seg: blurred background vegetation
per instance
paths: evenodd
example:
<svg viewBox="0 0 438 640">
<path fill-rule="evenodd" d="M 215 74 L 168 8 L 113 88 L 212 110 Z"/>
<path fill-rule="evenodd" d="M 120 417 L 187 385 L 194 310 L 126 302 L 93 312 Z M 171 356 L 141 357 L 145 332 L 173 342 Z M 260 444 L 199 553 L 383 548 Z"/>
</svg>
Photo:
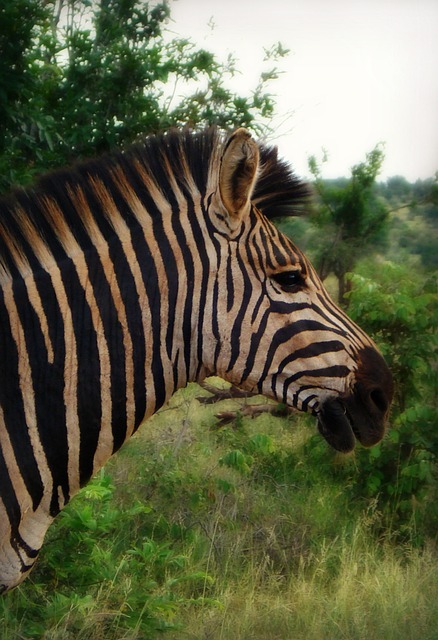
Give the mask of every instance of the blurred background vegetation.
<svg viewBox="0 0 438 640">
<path fill-rule="evenodd" d="M 193 384 L 177 394 L 63 512 L 50 531 L 39 564 L 26 583 L 0 601 L 1 638 L 5 640 L 42 638 L 92 640 L 168 638 L 255 640 L 407 639 L 438 640 L 437 458 L 438 454 L 436 331 L 437 322 L 438 194 L 436 177 L 410 184 L 400 175 L 379 183 L 378 178 L 385 150 L 379 144 L 342 179 L 324 180 L 324 159 L 309 158 L 316 196 L 308 217 L 281 220 L 279 224 L 311 258 L 330 291 L 362 327 L 372 335 L 393 369 L 397 386 L 389 433 L 379 446 L 346 456 L 333 453 L 315 432 L 313 420 L 273 406 L 260 413 L 252 408 L 265 399 L 224 399 L 218 404 L 204 404 L 210 393 Z M 165 29 L 170 13 L 168 3 L 149 5 L 131 0 L 74 1 L 70 0 L 2 0 L 0 14 L 0 191 L 28 184 L 42 172 L 125 145 L 150 132 L 188 123 L 197 128 L 212 122 L 229 129 L 243 124 L 259 135 L 267 132 L 275 104 L 269 89 L 276 76 L 275 60 L 288 53 L 279 44 L 266 53 L 266 66 L 251 96 L 240 96 L 227 89 L 227 79 L 237 72 L 232 58 L 224 65 L 186 39 L 172 39 Z"/>
</svg>

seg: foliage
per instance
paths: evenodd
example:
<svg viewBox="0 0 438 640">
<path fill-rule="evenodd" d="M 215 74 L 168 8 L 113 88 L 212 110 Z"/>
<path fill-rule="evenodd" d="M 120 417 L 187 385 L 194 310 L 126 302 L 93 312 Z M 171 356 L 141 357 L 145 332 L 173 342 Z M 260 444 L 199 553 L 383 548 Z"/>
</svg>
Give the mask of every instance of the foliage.
<svg viewBox="0 0 438 640">
<path fill-rule="evenodd" d="M 127 508 L 114 501 L 114 486 L 110 477 L 102 471 L 60 516 L 55 529 L 50 531 L 47 544 L 47 559 L 31 579 L 32 584 L 20 594 L 19 590 L 8 596 L 8 607 L 15 610 L 15 617 L 20 623 L 20 638 L 83 638 L 107 637 L 122 638 L 130 631 L 138 637 L 150 637 L 153 632 L 174 628 L 175 611 L 187 604 L 194 606 L 206 604 L 209 599 L 184 595 L 199 591 L 210 578 L 205 572 L 190 569 L 188 552 L 181 553 L 172 548 L 172 540 L 168 534 L 165 540 L 154 534 L 156 517 L 151 521 L 151 507 L 134 499 Z M 3 615 L 2 640 L 9 638 L 6 623 L 8 613 L 0 607 L 0 619 Z M 50 635 L 46 635 L 47 629 L 51 629 Z"/>
<path fill-rule="evenodd" d="M 417 269 L 419 264 L 427 269 L 438 268 L 438 205 L 436 193 L 438 188 L 438 177 L 421 180 L 411 183 L 398 175 L 383 182 L 375 182 L 373 189 L 379 207 L 383 206 L 389 215 L 381 237 L 376 238 L 373 246 L 367 246 L 367 251 L 360 249 L 357 253 L 358 260 L 368 255 L 382 256 L 395 263 L 408 263 L 412 269 Z M 283 218 L 280 223 L 281 229 L 288 235 L 312 258 L 313 262 L 317 265 L 324 247 L 336 246 L 339 231 L 334 224 L 329 224 L 329 217 L 324 219 L 320 202 L 312 215 L 306 218 Z M 318 189 L 323 191 L 344 193 L 348 187 L 349 179 L 345 178 L 326 180 L 319 176 L 320 183 Z"/>
<path fill-rule="evenodd" d="M 409 183 L 403 176 L 395 176 L 388 178 L 386 182 L 377 184 L 376 187 L 379 194 L 389 201 L 392 206 L 395 210 L 405 207 L 413 208 L 423 204 L 438 205 L 438 172 L 434 177 L 423 180 L 419 179 L 414 183 Z"/>
<path fill-rule="evenodd" d="M 356 274 L 351 276 L 353 287 L 349 297 L 349 314 L 377 340 L 393 372 L 396 383 L 395 405 L 392 414 L 391 428 L 386 439 L 378 446 L 370 450 L 361 450 L 356 460 L 360 475 L 360 481 L 356 487 L 357 493 L 378 497 L 381 503 L 391 506 L 392 517 L 396 516 L 406 522 L 413 515 L 438 520 L 438 511 L 434 506 L 434 487 L 438 477 L 438 425 L 437 404 L 438 372 L 436 367 L 437 357 L 438 292 L 436 273 L 428 276 L 399 265 L 385 263 L 368 267 L 368 276 Z"/>
<path fill-rule="evenodd" d="M 404 260 L 413 263 L 413 258 L 418 256 L 423 267 L 429 268 L 438 268 L 438 253 L 437 249 L 438 241 L 438 201 L 437 197 L 438 189 L 438 175 L 433 178 L 425 180 L 417 180 L 413 185 L 400 177 L 390 178 L 386 183 L 382 183 L 377 186 L 378 193 L 387 200 L 391 215 L 391 225 L 389 237 L 389 247 L 386 255 L 392 260 L 397 261 Z"/>
<path fill-rule="evenodd" d="M 243 125 L 261 131 L 260 120 L 272 115 L 274 103 L 266 85 L 277 76 L 275 67 L 261 74 L 259 83 L 251 95 L 246 97 L 235 94 L 226 87 L 226 80 L 237 72 L 233 59 L 223 64 L 209 51 L 198 48 L 187 38 L 171 38 L 165 29 L 170 16 L 169 4 L 165 2 L 152 5 L 138 0 L 106 0 L 79 2 L 75 0 L 5 0 L 0 10 L 0 105 L 2 113 L 0 128 L 0 191 L 8 190 L 11 186 L 29 182 L 34 175 L 81 158 L 93 156 L 133 141 L 149 133 L 184 124 L 195 126 L 216 123 L 226 128 Z M 278 45 L 266 54 L 270 65 L 288 52 Z"/>
<path fill-rule="evenodd" d="M 375 182 L 384 158 L 382 148 L 378 144 L 366 157 L 365 161 L 354 166 L 351 170 L 351 178 L 342 186 L 322 179 L 320 168 L 314 156 L 309 159 L 309 168 L 315 179 L 315 185 L 319 198 L 319 203 L 314 212 L 314 222 L 318 227 L 321 240 L 316 258 L 316 265 L 319 275 L 323 280 L 332 272 L 336 275 L 339 285 L 339 299 L 342 303 L 349 286 L 346 277 L 347 273 L 353 270 L 359 258 L 382 247 L 387 226 L 388 212 L 382 201 L 378 199 L 375 189 Z"/>
</svg>

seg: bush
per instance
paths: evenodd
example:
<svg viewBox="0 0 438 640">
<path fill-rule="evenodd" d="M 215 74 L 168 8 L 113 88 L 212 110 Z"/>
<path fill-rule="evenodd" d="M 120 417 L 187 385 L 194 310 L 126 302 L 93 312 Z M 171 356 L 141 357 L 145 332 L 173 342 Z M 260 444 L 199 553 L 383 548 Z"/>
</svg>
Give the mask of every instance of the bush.
<svg viewBox="0 0 438 640">
<path fill-rule="evenodd" d="M 351 275 L 353 288 L 349 296 L 348 313 L 367 331 L 375 337 L 393 372 L 396 385 L 395 401 L 391 417 L 391 426 L 386 438 L 375 448 L 368 450 L 360 449 L 355 459 L 360 473 L 356 494 L 379 498 L 379 503 L 405 524 L 413 517 L 417 520 L 422 518 L 435 523 L 431 531 L 436 531 L 438 511 L 434 505 L 434 488 L 437 477 L 438 447 L 437 386 L 438 379 L 436 366 L 438 303 L 436 275 L 428 276 L 404 266 L 386 263 L 368 267 L 365 275 Z"/>
</svg>

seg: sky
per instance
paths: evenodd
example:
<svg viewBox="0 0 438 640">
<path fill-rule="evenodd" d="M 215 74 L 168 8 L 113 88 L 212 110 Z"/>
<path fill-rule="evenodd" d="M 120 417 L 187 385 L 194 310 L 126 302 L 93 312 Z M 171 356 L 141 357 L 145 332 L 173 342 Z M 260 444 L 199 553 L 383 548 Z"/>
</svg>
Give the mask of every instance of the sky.
<svg viewBox="0 0 438 640">
<path fill-rule="evenodd" d="M 332 178 L 348 174 L 353 165 L 365 160 L 365 155 L 380 142 L 384 143 L 385 159 L 379 179 L 401 174 L 410 181 L 433 176 L 438 169 L 438 0 L 170 0 L 171 20 L 168 27 L 175 35 L 189 37 L 202 47 L 217 54 L 223 62 L 231 52 L 236 59 L 239 72 L 232 87 L 241 95 L 246 95 L 256 88 L 259 74 L 273 66 L 263 61 L 264 51 L 279 41 L 291 51 L 277 66 L 283 73 L 269 86 L 276 100 L 276 115 L 270 123 L 273 133 L 268 139 L 279 147 L 281 155 L 289 160 L 301 176 L 308 176 L 308 156 L 313 155 L 320 159 L 326 151 L 329 159 L 323 166 L 323 177 Z"/>
</svg>

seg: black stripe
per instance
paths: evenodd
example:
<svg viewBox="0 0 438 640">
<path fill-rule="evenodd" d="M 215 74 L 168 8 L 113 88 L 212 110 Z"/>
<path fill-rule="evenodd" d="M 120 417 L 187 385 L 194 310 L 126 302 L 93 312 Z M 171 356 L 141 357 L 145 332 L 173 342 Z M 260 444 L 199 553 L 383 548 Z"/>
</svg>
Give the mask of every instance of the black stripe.
<svg viewBox="0 0 438 640">
<path fill-rule="evenodd" d="M 162 216 L 153 216 L 152 221 L 152 229 L 164 267 L 164 271 L 167 282 L 166 286 L 160 282 L 160 294 L 163 300 L 165 290 L 167 290 L 168 304 L 168 316 L 166 320 L 166 337 L 165 342 L 167 355 L 170 361 L 172 354 L 172 348 L 174 339 L 175 319 L 175 312 L 177 308 L 177 304 L 179 284 L 179 279 L 178 268 L 173 250 L 164 228 Z"/>
<path fill-rule="evenodd" d="M 215 339 L 215 348 L 213 356 L 214 372 L 218 371 L 217 370 L 217 365 L 220 355 L 222 343 L 221 342 L 219 328 L 219 315 L 220 311 L 219 292 L 219 283 L 217 275 L 212 285 L 210 282 L 210 286 L 213 286 L 212 305 L 212 333 Z M 202 338 L 203 334 L 202 332 L 201 337 Z"/>
<path fill-rule="evenodd" d="M 210 286 L 209 279 L 210 263 L 205 243 L 204 234 L 200 225 L 194 202 L 191 198 L 187 198 L 188 218 L 192 228 L 193 237 L 198 239 L 196 249 L 200 267 L 199 267 L 202 274 L 199 305 L 198 325 L 196 334 L 198 342 L 197 349 L 197 355 L 198 369 L 196 373 L 197 378 L 203 365 L 203 346 L 204 320 L 208 288 Z M 208 214 L 201 203 L 202 210 L 207 228 L 208 236 L 212 239 L 214 247 L 219 258 L 221 253 L 219 244 L 215 237 L 215 230 L 211 222 Z M 215 337 L 219 336 L 217 319 L 217 315 L 213 311 L 212 324 L 212 330 Z M 214 300 L 217 300 L 215 295 Z"/>
<path fill-rule="evenodd" d="M 165 381 L 160 349 L 161 305 L 158 276 L 155 264 L 149 246 L 146 241 L 143 231 L 139 229 L 132 234 L 132 244 L 140 269 L 148 300 L 148 305 L 151 315 L 151 326 L 145 329 L 146 334 L 145 337 L 146 344 L 152 345 L 152 354 L 151 371 L 154 382 L 155 398 L 155 405 L 157 410 L 165 402 Z M 148 401 L 148 391 L 146 388 L 146 406 Z"/>
<path fill-rule="evenodd" d="M 0 324 L 1 328 L 0 335 L 0 403 L 3 409 L 5 427 L 8 432 L 9 437 L 16 461 L 22 475 L 25 486 L 32 500 L 34 510 L 39 506 L 44 494 L 44 487 L 33 449 L 31 445 L 27 428 L 22 393 L 19 385 L 18 364 L 19 357 L 16 344 L 12 336 L 9 316 L 4 303 L 4 294 L 0 288 Z"/>
<path fill-rule="evenodd" d="M 259 236 L 261 241 L 263 254 L 264 258 L 264 263 L 269 269 L 274 270 L 278 267 L 277 266 L 271 257 L 272 244 L 264 229 L 260 228 Z"/>
<path fill-rule="evenodd" d="M 336 320 L 339 321 L 339 324 L 345 327 L 344 334 L 348 332 L 351 340 L 355 339 L 357 342 L 357 347 L 360 348 L 366 346 L 363 341 L 363 332 L 342 310 L 338 308 L 327 294 L 318 293 L 317 297 L 323 308 L 328 308 Z M 315 304 L 314 308 L 319 311 L 321 310 Z M 319 315 L 323 315 L 321 311 Z"/>
<path fill-rule="evenodd" d="M 51 396 L 46 398 L 47 404 L 46 412 L 50 419 L 55 416 L 57 425 L 56 430 L 59 441 L 60 456 L 63 460 L 68 454 L 67 428 L 66 421 L 66 412 L 63 399 L 65 382 L 64 371 L 66 353 L 65 332 L 62 315 L 50 275 L 43 271 L 34 274 L 34 281 L 39 293 L 48 328 L 49 337 L 53 350 L 53 364 L 47 366 L 47 383 Z M 69 501 L 70 493 L 64 492 L 64 498 L 65 504 Z M 58 497 L 52 496 L 52 502 L 55 503 Z M 53 491 L 57 493 L 57 487 L 54 486 Z M 59 460 L 56 464 L 60 467 Z M 43 430 L 45 425 L 41 425 Z M 63 482 L 61 486 L 64 490 Z M 47 392 L 43 395 L 48 396 Z"/>
<path fill-rule="evenodd" d="M 0 484 L 2 492 L 1 496 L 6 512 L 11 528 L 11 532 L 14 537 L 18 532 L 18 526 L 21 521 L 21 509 L 17 499 L 13 485 L 6 464 L 5 455 L 4 457 L 1 440 L 0 442 Z M 2 526 L 6 526 L 5 522 Z"/>
<path fill-rule="evenodd" d="M 332 365 L 324 368 L 311 370 L 302 370 L 296 373 L 285 380 L 283 386 L 283 402 L 287 404 L 287 394 L 289 386 L 297 380 L 304 377 L 311 378 L 323 378 L 327 381 L 329 378 L 340 379 L 347 377 L 351 373 L 348 367 L 341 365 Z"/>
<path fill-rule="evenodd" d="M 235 295 L 234 286 L 234 282 L 232 264 L 233 260 L 231 252 L 231 246 L 229 243 L 228 247 L 227 266 L 226 271 L 227 293 L 227 314 L 231 311 L 234 301 Z"/>
<path fill-rule="evenodd" d="M 240 353 L 240 349 L 242 329 L 243 324 L 248 314 L 248 309 L 251 299 L 253 288 L 253 284 L 251 279 L 248 274 L 244 261 L 241 255 L 241 249 L 240 245 L 237 245 L 236 260 L 239 271 L 243 279 L 243 296 L 241 300 L 239 309 L 234 321 L 231 331 L 231 355 L 226 369 L 227 373 L 231 371 L 235 365 Z M 242 248 L 245 252 L 245 247 Z"/>
<path fill-rule="evenodd" d="M 302 402 L 301 410 L 304 412 L 306 412 L 308 408 L 309 403 L 314 399 L 318 397 L 317 394 L 311 394 L 304 400 Z"/>
<path fill-rule="evenodd" d="M 270 318 L 270 314 L 267 310 L 260 321 L 257 331 L 252 333 L 250 347 L 248 356 L 245 368 L 242 374 L 241 383 L 243 383 L 250 375 L 253 369 L 256 356 L 259 355 L 259 349 L 260 341 L 262 337 L 265 333 L 268 322 Z M 260 300 L 264 299 L 260 296 Z M 260 384 L 258 389 L 261 389 Z"/>
<path fill-rule="evenodd" d="M 77 404 L 78 422 L 80 433 L 80 451 L 79 456 L 80 478 L 80 485 L 83 486 L 91 477 L 93 470 L 93 463 L 100 433 L 102 416 L 101 405 L 100 365 L 96 334 L 93 325 L 91 312 L 73 263 L 69 259 L 60 265 L 67 298 L 72 315 L 73 329 L 76 339 L 77 373 Z M 96 293 L 100 286 L 107 294 L 101 295 L 100 310 L 103 317 L 104 327 L 108 324 L 108 317 L 111 313 L 112 303 L 108 290 L 108 284 L 102 274 L 102 269 L 98 258 L 95 253 L 89 252 L 87 258 L 88 276 Z M 110 342 L 115 349 L 114 339 L 109 333 Z M 113 383 L 113 375 L 110 382 Z"/>
<path fill-rule="evenodd" d="M 285 254 L 289 257 L 289 261 L 293 264 L 299 262 L 301 266 L 304 266 L 303 261 L 303 256 L 301 252 L 298 248 L 286 235 L 282 233 L 278 233 L 276 240 L 281 246 Z"/>
<path fill-rule="evenodd" d="M 280 345 L 287 342 L 300 333 L 307 331 L 313 332 L 318 331 L 325 331 L 332 334 L 344 336 L 344 332 L 340 329 L 329 327 L 317 321 L 312 320 L 302 319 L 291 323 L 278 330 L 273 337 L 267 354 L 266 354 L 264 370 L 260 378 L 259 385 L 261 388 L 272 367 L 272 362 L 276 352 Z"/>
<path fill-rule="evenodd" d="M 311 308 L 315 311 L 319 312 L 319 309 L 315 308 L 307 302 L 295 302 L 292 300 L 289 302 L 283 300 L 279 300 L 271 299 L 270 304 L 270 308 L 273 313 L 284 315 L 290 315 L 297 312 L 302 311 L 309 311 Z M 280 293 L 287 298 L 291 298 L 293 294 L 286 294 L 281 291 Z M 329 318 L 324 318 L 327 320 Z"/>
<path fill-rule="evenodd" d="M 263 265 L 263 260 L 262 253 L 258 244 L 256 237 L 252 238 L 252 248 L 254 249 L 257 256 L 256 261 L 252 253 L 250 255 L 250 262 L 253 272 L 253 277 L 256 279 L 260 279 L 260 274 L 257 268 L 256 263 L 259 265 Z M 263 274 L 264 279 L 262 283 L 263 287 L 263 295 L 259 296 L 258 300 L 254 306 L 251 317 L 251 325 L 255 322 L 261 306 L 267 299 L 266 283 L 267 281 L 266 274 Z"/>
<path fill-rule="evenodd" d="M 345 346 L 339 341 L 330 341 L 311 343 L 305 347 L 297 350 L 292 353 L 283 360 L 272 377 L 272 390 L 276 389 L 278 378 L 287 367 L 293 362 L 299 359 L 305 360 L 325 354 L 330 353 L 336 353 L 345 350 Z"/>
<path fill-rule="evenodd" d="M 68 457 L 68 444 L 66 424 L 66 413 L 63 394 L 64 382 L 65 345 L 62 319 L 49 275 L 40 270 L 34 277 L 36 285 L 42 299 L 42 304 L 50 298 L 50 315 L 45 315 L 52 336 L 56 336 L 53 364 L 48 362 L 48 356 L 39 318 L 31 305 L 24 283 L 20 280 L 14 281 L 14 298 L 23 329 L 26 343 L 26 349 L 32 373 L 32 384 L 35 395 L 35 410 L 39 436 L 53 480 L 53 490 L 50 508 L 50 515 L 55 516 L 60 510 L 58 491 L 59 486 L 62 490 L 65 502 L 69 500 Z"/>
<path fill-rule="evenodd" d="M 175 197 L 169 194 L 169 198 L 172 209 L 172 226 L 179 246 L 181 250 L 186 278 L 186 287 L 187 287 L 183 311 L 182 336 L 184 345 L 183 350 L 184 359 L 186 374 L 186 381 L 178 381 L 178 386 L 187 382 L 190 374 L 191 347 L 192 331 L 193 303 L 193 292 L 195 277 L 195 268 L 193 256 L 189 248 L 185 232 L 181 223 L 181 217 L 179 209 L 179 205 Z M 174 312 L 178 313 L 179 309 Z"/>
<path fill-rule="evenodd" d="M 121 243 L 113 242 L 109 246 L 111 259 L 113 264 L 118 286 L 125 310 L 127 323 L 127 328 L 133 344 L 133 352 L 132 357 L 133 365 L 134 387 L 133 391 L 135 405 L 134 428 L 138 427 L 144 417 L 146 409 L 145 368 L 146 348 L 144 330 L 140 305 L 134 277 Z M 121 417 L 121 423 L 119 423 L 120 415 L 113 414 L 113 421 L 114 453 L 122 445 L 126 438 L 126 426 L 125 413 L 120 405 Z M 112 388 L 112 401 L 121 402 L 120 396 L 125 391 L 125 404 L 126 402 L 126 388 L 127 382 L 125 377 L 125 389 Z M 118 366 L 111 357 L 111 368 Z M 112 356 L 113 349 L 110 343 L 110 355 Z"/>
<path fill-rule="evenodd" d="M 345 350 L 345 347 L 342 342 L 335 340 L 329 340 L 327 341 L 311 343 L 305 347 L 297 350 L 292 353 L 286 358 L 283 360 L 277 370 L 276 375 L 280 375 L 285 368 L 294 361 L 300 359 L 308 359 L 328 353 L 334 353 Z"/>
<path fill-rule="evenodd" d="M 144 418 L 146 407 L 146 385 L 144 367 L 146 356 L 146 346 L 140 305 L 133 275 L 121 243 L 118 238 L 109 244 L 109 251 L 126 316 L 127 328 L 133 344 L 132 358 L 133 362 L 135 414 L 134 419 L 134 425 L 127 425 L 126 401 L 127 397 L 126 358 L 122 327 L 120 321 L 116 319 L 116 301 L 111 299 L 112 304 L 109 308 L 109 318 L 104 317 L 105 334 L 108 339 L 108 332 L 111 331 L 111 342 L 108 342 L 111 364 L 111 398 L 113 410 L 112 425 L 114 442 L 113 453 L 117 451 L 125 441 L 128 426 L 136 428 Z M 109 288 L 105 295 L 111 295 Z M 101 302 L 97 303 L 101 310 Z"/>
</svg>

